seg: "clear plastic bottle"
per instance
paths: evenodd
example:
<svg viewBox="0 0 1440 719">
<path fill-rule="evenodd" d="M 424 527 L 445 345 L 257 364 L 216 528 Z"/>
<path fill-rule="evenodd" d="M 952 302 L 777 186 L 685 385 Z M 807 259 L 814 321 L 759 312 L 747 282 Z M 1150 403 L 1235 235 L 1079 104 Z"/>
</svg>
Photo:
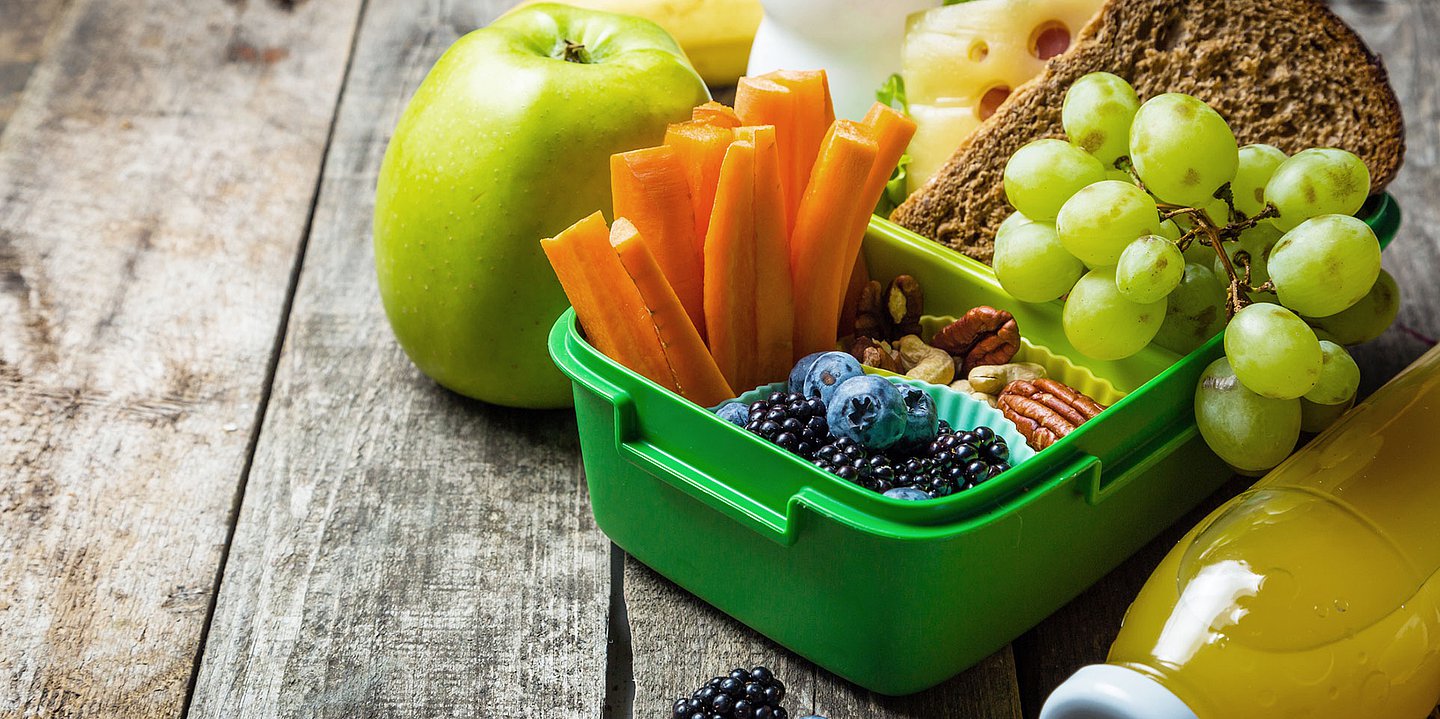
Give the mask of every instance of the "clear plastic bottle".
<svg viewBox="0 0 1440 719">
<path fill-rule="evenodd" d="M 1218 509 L 1184 537 L 1155 571 L 1130 608 L 1105 665 L 1085 667 L 1053 693 L 1040 719 L 1284 719 L 1421 719 L 1440 702 L 1440 408 L 1440 351 L 1437 347 L 1245 493 Z"/>
</svg>

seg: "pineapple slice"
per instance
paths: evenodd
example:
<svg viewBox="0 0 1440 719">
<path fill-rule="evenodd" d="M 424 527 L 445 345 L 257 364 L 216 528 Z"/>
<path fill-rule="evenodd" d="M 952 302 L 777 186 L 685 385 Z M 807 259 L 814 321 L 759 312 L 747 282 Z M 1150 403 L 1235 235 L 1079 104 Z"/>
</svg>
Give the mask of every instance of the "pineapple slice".
<svg viewBox="0 0 1440 719">
<path fill-rule="evenodd" d="M 1095 15 L 1104 0 L 974 0 L 915 13 L 909 16 L 902 54 L 902 70 L 911 114 L 918 126 L 910 147 L 909 189 L 912 193 L 939 170 L 963 140 L 999 107 L 1012 90 L 1041 72 L 1047 60 L 1065 51 L 1083 26 Z"/>
</svg>

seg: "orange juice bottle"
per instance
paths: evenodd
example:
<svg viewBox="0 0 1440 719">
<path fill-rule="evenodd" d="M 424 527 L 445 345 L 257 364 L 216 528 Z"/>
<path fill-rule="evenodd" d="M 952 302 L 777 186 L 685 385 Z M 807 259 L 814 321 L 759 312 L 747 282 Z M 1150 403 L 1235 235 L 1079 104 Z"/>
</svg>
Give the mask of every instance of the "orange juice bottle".
<svg viewBox="0 0 1440 719">
<path fill-rule="evenodd" d="M 1106 664 L 1084 668 L 1057 689 L 1041 712 L 1041 719 L 1283 719 L 1421 719 L 1440 702 L 1440 351 L 1437 347 L 1242 495 L 1219 508 L 1183 538 L 1156 570 L 1129 609 Z"/>
</svg>

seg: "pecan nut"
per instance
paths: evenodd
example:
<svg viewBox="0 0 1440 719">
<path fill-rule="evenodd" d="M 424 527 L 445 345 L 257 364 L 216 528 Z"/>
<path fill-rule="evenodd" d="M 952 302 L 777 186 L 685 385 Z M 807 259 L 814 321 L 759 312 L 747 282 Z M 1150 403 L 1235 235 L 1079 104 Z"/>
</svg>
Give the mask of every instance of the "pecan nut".
<svg viewBox="0 0 1440 719">
<path fill-rule="evenodd" d="M 1038 379 L 1034 381 L 1015 380 L 1008 385 L 999 397 L 999 407 L 1006 418 L 1014 424 L 1029 446 L 1038 451 L 1046 448 L 1101 412 L 1104 408 L 1092 399 L 1065 384 L 1049 379 Z"/>
<path fill-rule="evenodd" d="M 889 286 L 886 301 L 887 318 L 891 323 L 891 335 L 885 339 L 894 340 L 907 335 L 919 335 L 921 331 L 920 320 L 924 310 L 923 291 L 918 281 L 910 275 L 899 275 L 893 279 Z"/>
<path fill-rule="evenodd" d="M 1009 312 L 986 306 L 972 308 L 959 319 L 939 331 L 932 340 L 931 344 L 955 356 L 960 367 L 960 374 L 967 375 L 971 369 L 979 366 L 1004 364 L 1011 361 L 1020 348 L 1020 337 L 1017 324 Z"/>
</svg>

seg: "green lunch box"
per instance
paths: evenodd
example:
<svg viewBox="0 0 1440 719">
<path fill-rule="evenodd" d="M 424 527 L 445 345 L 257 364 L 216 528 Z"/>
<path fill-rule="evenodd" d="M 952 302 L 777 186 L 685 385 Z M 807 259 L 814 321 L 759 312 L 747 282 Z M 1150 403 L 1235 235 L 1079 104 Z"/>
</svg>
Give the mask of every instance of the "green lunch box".
<svg viewBox="0 0 1440 719">
<path fill-rule="evenodd" d="M 1007 296 L 988 267 L 876 216 L 870 223 L 863 249 L 873 277 L 913 274 L 925 289 L 927 312 L 954 316 L 982 303 L 1011 311 L 1028 343 L 1026 352 L 1112 384 L 1124 397 L 1051 447 L 984 484 L 945 498 L 916 502 L 887 498 L 834 476 L 626 369 L 588 345 L 568 309 L 550 331 L 550 353 L 574 384 L 575 408 L 592 509 L 598 525 L 618 546 L 682 587 L 794 652 L 865 688 L 891 695 L 914 693 L 942 682 L 998 650 L 1077 595 L 1219 487 L 1232 473 L 1206 446 L 1193 420 L 1193 388 L 1207 365 L 1224 353 L 1220 335 L 1184 358 L 1154 346 L 1121 361 L 1094 361 L 1073 350 L 1060 326 L 1061 303 L 1026 304 Z M 1387 195 L 1367 206 L 1367 220 L 1386 244 L 1399 226 L 1399 209 Z"/>
</svg>

